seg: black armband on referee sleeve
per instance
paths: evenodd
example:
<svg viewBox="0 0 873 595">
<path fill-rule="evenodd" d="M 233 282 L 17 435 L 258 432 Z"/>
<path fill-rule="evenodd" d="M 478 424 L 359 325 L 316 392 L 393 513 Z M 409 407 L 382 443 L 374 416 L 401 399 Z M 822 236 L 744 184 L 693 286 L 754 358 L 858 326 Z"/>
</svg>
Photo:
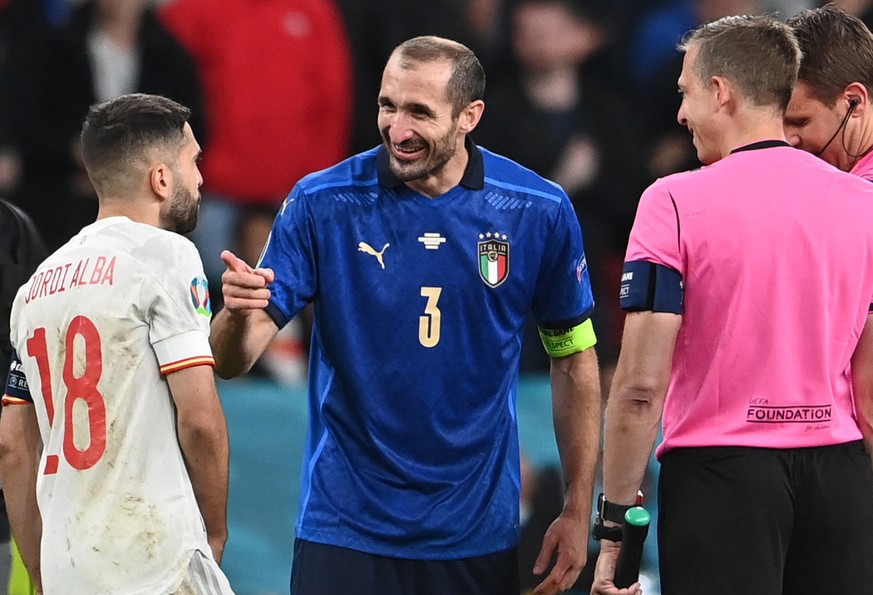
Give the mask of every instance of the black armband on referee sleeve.
<svg viewBox="0 0 873 595">
<path fill-rule="evenodd" d="M 621 279 L 620 298 L 620 306 L 627 311 L 647 311 L 683 314 L 684 310 L 684 288 L 681 274 L 674 269 L 663 265 L 641 260 L 625 262 Z"/>
</svg>

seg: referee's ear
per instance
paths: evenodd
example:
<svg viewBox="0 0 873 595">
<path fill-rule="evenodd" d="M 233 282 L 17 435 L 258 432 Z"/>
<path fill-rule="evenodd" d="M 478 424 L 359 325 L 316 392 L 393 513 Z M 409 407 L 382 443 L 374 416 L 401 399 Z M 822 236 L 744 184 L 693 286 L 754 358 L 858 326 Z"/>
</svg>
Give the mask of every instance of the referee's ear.
<svg viewBox="0 0 873 595">
<path fill-rule="evenodd" d="M 846 110 L 852 114 L 854 118 L 862 117 L 866 114 L 870 107 L 870 94 L 866 86 L 859 82 L 851 82 L 844 90 L 838 98 L 846 100 Z"/>
<path fill-rule="evenodd" d="M 483 100 L 475 100 L 466 106 L 460 113 L 458 117 L 459 125 L 459 133 L 468 134 L 474 130 L 481 119 L 485 105 Z"/>
</svg>

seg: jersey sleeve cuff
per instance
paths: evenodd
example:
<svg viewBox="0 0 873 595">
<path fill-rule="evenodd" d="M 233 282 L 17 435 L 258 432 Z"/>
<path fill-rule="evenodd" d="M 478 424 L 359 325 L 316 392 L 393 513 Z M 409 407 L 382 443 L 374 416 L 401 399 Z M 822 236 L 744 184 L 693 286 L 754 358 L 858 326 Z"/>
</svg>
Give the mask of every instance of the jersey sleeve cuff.
<svg viewBox="0 0 873 595">
<path fill-rule="evenodd" d="M 269 301 L 265 309 L 266 313 L 271 317 L 279 329 L 282 329 L 290 321 L 290 317 L 285 314 L 273 301 Z"/>
<path fill-rule="evenodd" d="M 187 368 L 202 365 L 214 366 L 214 361 L 206 332 L 197 330 L 192 330 L 160 341 L 153 344 L 160 368 L 161 373 L 165 375 L 174 372 Z"/>
<path fill-rule="evenodd" d="M 578 316 L 564 321 L 556 322 L 545 322 L 537 321 L 537 325 L 539 329 L 545 329 L 557 331 L 574 328 L 575 327 L 590 319 L 594 310 L 594 306 L 591 306 Z"/>
<path fill-rule="evenodd" d="M 4 394 L 0 403 L 2 406 L 19 405 L 29 405 L 33 402 L 24 399 L 7 394 Z"/>
</svg>

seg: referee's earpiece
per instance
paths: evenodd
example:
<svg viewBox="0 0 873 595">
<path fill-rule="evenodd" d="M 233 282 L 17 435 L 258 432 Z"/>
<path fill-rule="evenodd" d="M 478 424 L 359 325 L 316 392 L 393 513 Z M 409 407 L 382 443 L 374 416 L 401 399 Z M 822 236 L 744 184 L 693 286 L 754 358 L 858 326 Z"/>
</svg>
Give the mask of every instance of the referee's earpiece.
<svg viewBox="0 0 873 595">
<path fill-rule="evenodd" d="M 849 107 L 842 119 L 839 126 L 831 137 L 818 152 L 814 153 L 819 158 L 824 152 L 845 128 L 854 110 L 860 104 L 861 100 L 858 96 L 850 96 L 848 99 L 849 103 Z"/>
</svg>

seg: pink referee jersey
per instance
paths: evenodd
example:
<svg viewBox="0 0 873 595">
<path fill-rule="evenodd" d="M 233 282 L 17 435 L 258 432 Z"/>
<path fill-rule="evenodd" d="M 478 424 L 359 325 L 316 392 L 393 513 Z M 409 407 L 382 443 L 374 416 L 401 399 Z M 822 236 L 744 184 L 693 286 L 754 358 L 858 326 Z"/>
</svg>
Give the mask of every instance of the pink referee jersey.
<svg viewBox="0 0 873 595">
<path fill-rule="evenodd" d="M 850 172 L 855 175 L 865 179 L 869 181 L 873 181 L 873 152 L 870 152 L 859 160 L 853 167 Z"/>
<path fill-rule="evenodd" d="M 729 446 L 792 448 L 836 444 L 861 439 L 853 408 L 849 364 L 873 300 L 873 186 L 870 182 L 837 170 L 816 157 L 774 140 L 747 146 L 708 167 L 659 179 L 642 195 L 625 260 L 646 260 L 678 270 L 683 279 L 685 292 L 683 321 L 676 342 L 672 373 L 663 415 L 663 440 L 656 454 L 678 447 Z"/>
</svg>

